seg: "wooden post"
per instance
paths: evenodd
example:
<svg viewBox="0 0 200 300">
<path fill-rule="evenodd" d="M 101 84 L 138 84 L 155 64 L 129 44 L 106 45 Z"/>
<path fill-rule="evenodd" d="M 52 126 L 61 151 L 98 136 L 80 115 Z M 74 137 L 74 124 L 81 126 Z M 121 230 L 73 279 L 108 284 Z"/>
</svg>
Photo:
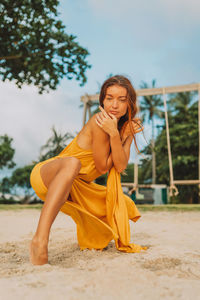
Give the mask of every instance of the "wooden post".
<svg viewBox="0 0 200 300">
<path fill-rule="evenodd" d="M 84 102 L 84 106 L 83 119 L 83 126 L 84 126 L 86 122 L 87 108 L 87 102 Z"/>
<path fill-rule="evenodd" d="M 169 128 L 168 117 L 167 108 L 166 99 L 165 88 L 163 88 L 163 97 L 165 112 L 166 129 L 167 140 L 168 154 L 169 163 L 170 179 L 170 187 L 173 187 L 174 185 L 173 168 L 172 161 L 171 148 L 170 141 Z M 170 191 L 170 196 L 172 196 L 172 188 Z"/>
<path fill-rule="evenodd" d="M 134 182 L 136 195 L 136 199 L 138 196 L 138 192 L 139 194 L 138 189 L 138 169 L 137 158 L 134 164 Z"/>
<path fill-rule="evenodd" d="M 92 115 L 91 112 L 91 107 L 92 106 L 88 105 L 89 118 L 90 119 Z"/>
</svg>

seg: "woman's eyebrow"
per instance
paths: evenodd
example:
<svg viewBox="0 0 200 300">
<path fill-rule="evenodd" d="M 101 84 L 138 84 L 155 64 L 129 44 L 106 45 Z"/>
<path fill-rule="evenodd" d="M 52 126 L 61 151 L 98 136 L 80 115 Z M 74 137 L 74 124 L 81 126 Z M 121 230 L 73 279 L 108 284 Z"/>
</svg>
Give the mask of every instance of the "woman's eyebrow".
<svg viewBox="0 0 200 300">
<path fill-rule="evenodd" d="M 120 96 L 117 98 L 126 98 L 128 96 Z M 111 94 L 106 94 L 106 96 L 110 96 L 113 97 Z"/>
</svg>

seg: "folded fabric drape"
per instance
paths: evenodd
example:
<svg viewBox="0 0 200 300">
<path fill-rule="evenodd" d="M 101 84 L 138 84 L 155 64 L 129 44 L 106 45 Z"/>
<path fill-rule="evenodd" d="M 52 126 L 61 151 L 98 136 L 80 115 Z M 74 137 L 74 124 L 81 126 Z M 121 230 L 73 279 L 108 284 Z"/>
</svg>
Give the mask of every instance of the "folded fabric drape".
<svg viewBox="0 0 200 300">
<path fill-rule="evenodd" d="M 92 150 L 87 150 L 83 149 L 77 144 L 77 135 L 72 142 L 58 155 L 45 161 L 39 163 L 38 167 L 40 167 L 48 161 L 68 156 L 73 156 L 79 159 L 81 163 L 81 168 L 79 173 L 73 182 L 71 191 L 67 201 L 65 203 L 61 208 L 62 212 L 70 216 L 75 222 L 77 226 L 77 238 L 81 250 L 88 248 L 89 249 L 104 249 L 113 238 L 114 238 L 116 247 L 119 251 L 128 252 L 139 252 L 142 250 L 146 250 L 148 248 L 136 244 L 130 243 L 130 228 L 129 219 L 136 222 L 141 216 L 134 202 L 128 196 L 124 194 L 121 185 L 120 172 L 119 174 L 113 166 L 109 173 L 106 187 L 93 182 L 94 179 L 100 176 L 100 175 L 95 166 Z M 37 165 L 33 169 L 31 175 L 31 185 L 41 200 L 45 201 L 45 197 L 48 190 L 41 190 L 42 187 L 38 184 L 38 177 L 40 172 L 33 171 L 37 169 Z"/>
</svg>

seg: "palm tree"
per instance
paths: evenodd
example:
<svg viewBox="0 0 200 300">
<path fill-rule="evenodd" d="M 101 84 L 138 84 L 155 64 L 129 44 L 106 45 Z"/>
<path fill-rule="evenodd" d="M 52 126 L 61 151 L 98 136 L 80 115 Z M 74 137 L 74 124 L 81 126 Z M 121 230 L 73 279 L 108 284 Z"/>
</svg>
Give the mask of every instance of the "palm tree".
<svg viewBox="0 0 200 300">
<path fill-rule="evenodd" d="M 57 155 L 66 147 L 66 141 L 70 140 L 68 139 L 73 139 L 74 137 L 71 133 L 67 133 L 62 136 L 62 134 L 56 132 L 56 130 L 53 125 L 52 129 L 53 133 L 53 136 L 48 139 L 45 145 L 41 147 L 40 152 L 39 161 L 42 161 L 48 159 Z M 48 150 L 44 154 L 42 153 L 44 150 Z"/>
<path fill-rule="evenodd" d="M 196 94 L 196 92 L 179 92 L 181 93 L 173 94 L 171 95 L 169 103 L 169 110 L 173 113 L 179 113 L 185 115 L 185 117 L 188 117 L 189 115 L 189 110 L 194 101 L 194 97 Z"/>
<path fill-rule="evenodd" d="M 155 117 L 163 118 L 165 113 L 158 108 L 162 106 L 162 101 L 159 95 L 152 95 L 150 96 L 143 96 L 140 102 L 140 110 L 142 113 L 143 120 L 147 120 L 149 124 L 151 121 L 152 131 L 151 145 L 152 149 L 152 184 L 156 184 L 156 162 L 155 143 L 155 124 L 154 126 Z M 142 81 L 140 88 L 144 89 L 146 88 L 150 88 L 146 82 Z M 152 88 L 156 88 L 155 87 L 156 79 L 152 80 Z"/>
</svg>

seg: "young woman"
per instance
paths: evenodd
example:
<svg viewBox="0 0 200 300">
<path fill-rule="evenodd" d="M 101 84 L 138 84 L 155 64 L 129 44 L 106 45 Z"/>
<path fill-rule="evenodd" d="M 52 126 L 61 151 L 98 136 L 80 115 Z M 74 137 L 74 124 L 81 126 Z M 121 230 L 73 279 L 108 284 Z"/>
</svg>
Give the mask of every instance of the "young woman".
<svg viewBox="0 0 200 300">
<path fill-rule="evenodd" d="M 41 213 L 37 229 L 30 245 L 30 261 L 35 265 L 40 265 L 48 263 L 48 243 L 51 225 L 60 210 L 65 213 L 71 216 L 77 225 L 77 236 L 80 249 L 104 249 L 113 238 L 118 250 L 126 252 L 139 252 L 148 248 L 134 244 L 130 244 L 130 234 L 129 219 L 136 222 L 141 216 L 134 203 L 130 198 L 123 193 L 120 181 L 120 173 L 126 168 L 129 159 L 131 143 L 133 139 L 137 148 L 135 137 L 135 133 L 143 130 L 140 120 L 135 118 L 137 112 L 136 97 L 135 91 L 130 81 L 124 76 L 117 75 L 108 79 L 103 83 L 100 94 L 100 112 L 94 115 L 87 123 L 71 143 L 58 155 L 35 165 L 31 173 L 30 180 L 32 186 L 39 198 L 45 201 Z M 109 171 L 106 187 L 94 183 L 93 180 Z"/>
</svg>

